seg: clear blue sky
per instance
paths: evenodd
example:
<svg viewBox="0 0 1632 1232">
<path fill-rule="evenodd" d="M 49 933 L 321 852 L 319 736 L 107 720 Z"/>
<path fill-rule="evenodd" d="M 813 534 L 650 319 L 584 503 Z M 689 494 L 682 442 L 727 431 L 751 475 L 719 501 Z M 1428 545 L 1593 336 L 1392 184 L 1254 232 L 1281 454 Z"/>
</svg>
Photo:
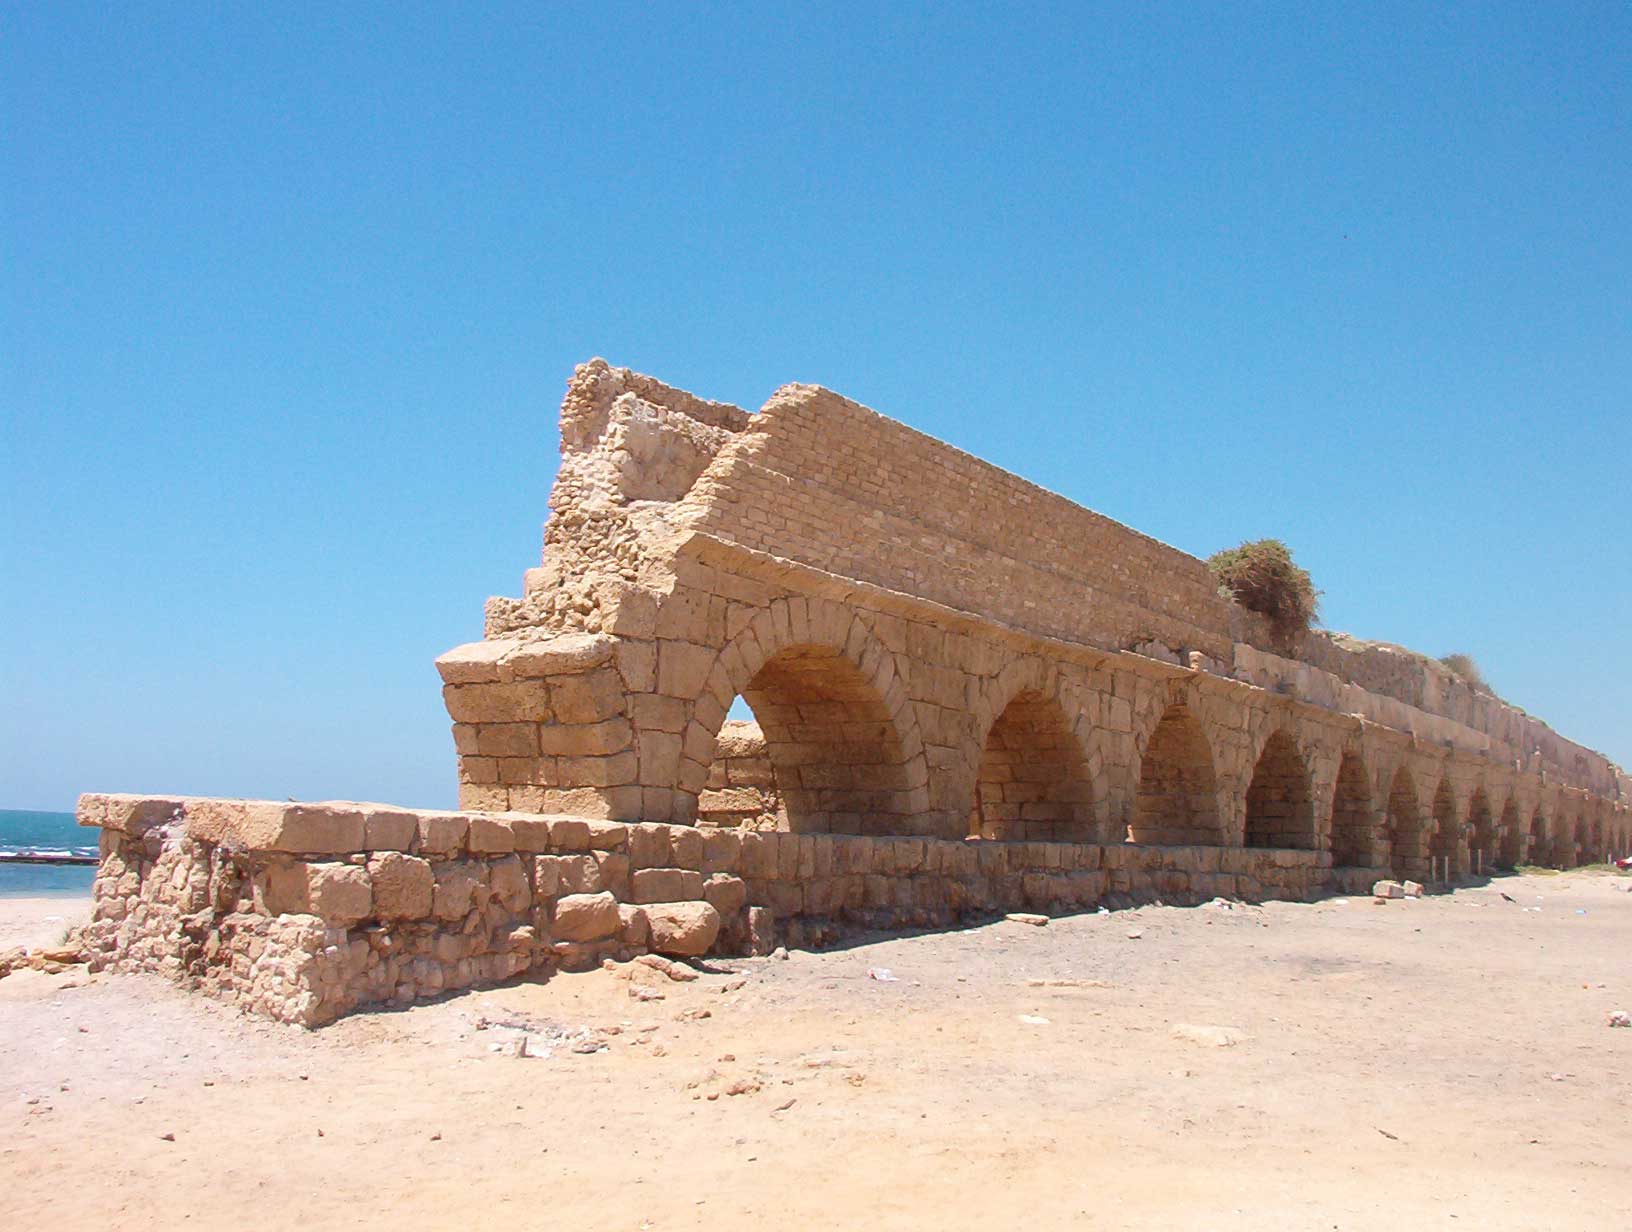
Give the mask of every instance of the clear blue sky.
<svg viewBox="0 0 1632 1232">
<path fill-rule="evenodd" d="M 1198 555 L 1258 535 L 1285 537 L 1324 590 L 1327 625 L 1431 652 L 1471 652 L 1501 691 L 1572 737 L 1632 764 L 1624 661 L 1632 640 L 1632 7 L 1534 5 L 997 7 L 948 15 L 947 6 L 11 5 L 0 23 L 0 409 L 4 412 L 0 807 L 68 808 L 85 788 L 452 803 L 455 765 L 432 658 L 479 633 L 484 596 L 515 593 L 537 553 L 556 456 L 556 407 L 571 365 L 594 354 L 752 408 L 784 381 L 820 382 Z"/>
</svg>

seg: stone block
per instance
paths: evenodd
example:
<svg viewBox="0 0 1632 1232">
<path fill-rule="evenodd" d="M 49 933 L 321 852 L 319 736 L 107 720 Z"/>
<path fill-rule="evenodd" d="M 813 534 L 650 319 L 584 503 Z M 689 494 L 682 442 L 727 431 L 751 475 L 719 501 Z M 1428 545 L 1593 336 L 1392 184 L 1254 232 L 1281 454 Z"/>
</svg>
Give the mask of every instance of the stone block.
<svg viewBox="0 0 1632 1232">
<path fill-rule="evenodd" d="M 418 832 L 418 818 L 413 812 L 384 809 L 367 809 L 364 814 L 364 849 L 371 851 L 394 851 L 405 852 L 412 849 Z"/>
<path fill-rule="evenodd" d="M 552 638 L 519 642 L 504 656 L 501 670 L 514 678 L 549 678 L 586 672 L 610 661 L 616 646 L 616 639 L 604 634 L 582 632 L 563 634 Z"/>
<path fill-rule="evenodd" d="M 697 870 L 702 868 L 704 857 L 705 844 L 702 832 L 693 828 L 673 825 L 669 830 L 670 864 L 675 867 Z"/>
<path fill-rule="evenodd" d="M 597 860 L 590 854 L 555 856 L 561 892 L 568 894 L 584 894 L 599 893 L 610 888 L 604 883 L 600 866 Z"/>
<path fill-rule="evenodd" d="M 492 861 L 489 867 L 487 881 L 489 891 L 507 910 L 518 914 L 527 910 L 531 902 L 531 889 L 526 871 L 519 857 L 512 855 Z"/>
<path fill-rule="evenodd" d="M 712 904 L 721 915 L 727 917 L 732 916 L 747 904 L 747 884 L 740 878 L 726 873 L 715 873 L 708 876 L 704 883 L 702 892 L 704 900 Z"/>
<path fill-rule="evenodd" d="M 722 921 L 719 913 L 712 904 L 700 902 L 675 902 L 646 905 L 644 909 L 650 931 L 650 948 L 659 953 L 685 957 L 700 956 L 707 953 L 718 937 Z"/>
<path fill-rule="evenodd" d="M 443 692 L 444 705 L 451 719 L 462 724 L 540 723 L 549 721 L 550 713 L 548 693 L 543 683 L 536 681 L 519 681 L 507 683 L 445 685 Z"/>
<path fill-rule="evenodd" d="M 542 817 L 514 815 L 506 819 L 516 851 L 526 853 L 541 853 L 550 850 L 552 842 L 551 820 Z"/>
<path fill-rule="evenodd" d="M 587 821 L 569 818 L 550 818 L 551 846 L 553 850 L 565 852 L 582 852 L 590 850 L 591 833 Z"/>
<path fill-rule="evenodd" d="M 540 749 L 544 755 L 571 758 L 605 757 L 629 748 L 633 738 L 633 728 L 625 718 L 613 718 L 602 722 L 547 724 L 538 729 Z M 632 763 L 628 775 L 633 776 L 634 768 Z"/>
<path fill-rule="evenodd" d="M 655 823 L 642 823 L 628 827 L 627 847 L 632 867 L 636 869 L 668 866 L 670 862 L 670 827 Z"/>
<path fill-rule="evenodd" d="M 469 822 L 467 817 L 457 813 L 421 813 L 418 818 L 418 851 L 422 854 L 437 856 L 447 856 L 459 853 L 464 849 Z"/>
<path fill-rule="evenodd" d="M 609 893 L 565 895 L 554 903 L 551 933 L 557 941 L 586 942 L 611 937 L 618 933 L 623 923 L 616 899 Z"/>
<path fill-rule="evenodd" d="M 716 654 L 711 648 L 681 641 L 663 640 L 658 643 L 658 692 L 664 695 L 685 699 L 696 697 L 702 691 Z"/>
<path fill-rule="evenodd" d="M 430 863 L 423 859 L 392 851 L 371 856 L 367 866 L 373 885 L 374 914 L 382 919 L 424 919 L 431 916 L 433 901 L 434 879 Z"/>
<path fill-rule="evenodd" d="M 1375 882 L 1372 888 L 1372 892 L 1375 897 L 1385 899 L 1401 899 L 1405 897 L 1404 887 L 1397 881 L 1384 879 Z"/>
<path fill-rule="evenodd" d="M 476 752 L 483 757 L 502 758 L 533 758 L 539 755 L 540 749 L 537 724 L 531 723 L 495 723 L 474 726 Z"/>
<path fill-rule="evenodd" d="M 703 878 L 701 872 L 671 868 L 648 868 L 635 870 L 630 877 L 632 901 L 641 904 L 682 901 L 701 898 L 703 889 Z"/>
<path fill-rule="evenodd" d="M 284 860 L 276 860 L 268 863 L 264 871 L 257 879 L 257 887 L 264 910 L 271 915 L 309 913 L 307 867 L 303 863 Z"/>
<path fill-rule="evenodd" d="M 373 898 L 371 882 L 367 868 L 345 863 L 307 864 L 307 897 L 310 913 L 319 916 L 329 925 L 350 925 L 368 917 L 373 913 Z"/>
<path fill-rule="evenodd" d="M 462 920 L 471 910 L 476 903 L 476 895 L 484 890 L 484 882 L 479 868 L 467 861 L 454 861 L 433 864 L 434 883 L 432 912 L 437 918 L 448 921 Z"/>
<path fill-rule="evenodd" d="M 436 658 L 435 665 L 444 683 L 448 685 L 490 682 L 499 680 L 499 662 L 517 647 L 517 643 L 509 640 L 485 640 L 456 647 Z"/>
<path fill-rule="evenodd" d="M 359 807 L 345 804 L 246 802 L 235 823 L 236 839 L 250 850 L 278 851 L 294 854 L 345 854 L 364 850 L 364 815 Z"/>
<path fill-rule="evenodd" d="M 650 933 L 649 923 L 644 909 L 636 905 L 620 903 L 618 907 L 620 922 L 618 937 L 624 944 L 635 947 L 643 947 L 647 945 Z"/>
<path fill-rule="evenodd" d="M 702 831 L 704 848 L 703 871 L 709 873 L 731 871 L 736 868 L 741 855 L 742 839 L 736 832 L 727 830 Z"/>
<path fill-rule="evenodd" d="M 626 822 L 595 819 L 585 822 L 588 828 L 590 848 L 599 851 L 624 850 L 627 845 L 630 827 Z"/>
<path fill-rule="evenodd" d="M 467 848 L 473 854 L 500 854 L 512 852 L 516 849 L 515 836 L 509 823 L 492 817 L 476 816 L 469 819 L 467 838 Z"/>
</svg>

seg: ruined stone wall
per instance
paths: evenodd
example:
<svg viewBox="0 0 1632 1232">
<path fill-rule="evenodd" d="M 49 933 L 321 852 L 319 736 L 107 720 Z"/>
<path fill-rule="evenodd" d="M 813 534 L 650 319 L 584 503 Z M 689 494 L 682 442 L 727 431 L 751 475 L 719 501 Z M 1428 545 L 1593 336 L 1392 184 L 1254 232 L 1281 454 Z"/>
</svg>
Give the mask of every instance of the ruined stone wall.
<svg viewBox="0 0 1632 1232">
<path fill-rule="evenodd" d="M 781 941 L 797 945 L 830 941 L 858 928 L 936 926 L 1012 910 L 1056 912 L 1149 901 L 1198 902 L 1216 896 L 1300 899 L 1333 882 L 1316 854 L 1034 843 L 967 843 L 746 832 L 554 817 L 425 811 L 347 802 L 304 804 L 215 799 L 85 795 L 78 806 L 81 824 L 101 827 L 104 854 L 83 944 L 94 970 L 156 972 L 264 1016 L 315 1027 L 364 1006 L 401 1004 L 528 973 L 586 969 L 604 960 L 638 956 L 764 953 Z M 1338 880 L 1354 889 L 1372 873 L 1354 870 Z"/>
<path fill-rule="evenodd" d="M 1632 783 L 1614 766 L 1517 711 L 1444 680 L 1421 659 L 1314 635 L 1294 659 L 1276 652 L 1256 618 L 1219 597 L 1204 564 L 825 391 L 790 385 L 754 416 L 596 361 L 575 372 L 562 413 L 562 451 L 542 565 L 527 572 L 521 597 L 488 601 L 485 637 L 437 660 L 457 750 L 461 813 L 430 813 L 352 804 L 307 805 L 86 796 L 81 814 L 106 835 L 90 939 L 104 966 L 162 970 L 277 1017 L 319 1023 L 347 1010 L 616 954 L 741 950 L 774 935 L 818 939 L 857 925 L 944 924 L 968 913 L 1233 894 L 1288 897 L 1360 887 L 1382 873 L 1442 882 L 1528 861 L 1568 868 L 1632 846 Z M 725 718 L 739 698 L 754 712 L 758 734 Z"/>
</svg>

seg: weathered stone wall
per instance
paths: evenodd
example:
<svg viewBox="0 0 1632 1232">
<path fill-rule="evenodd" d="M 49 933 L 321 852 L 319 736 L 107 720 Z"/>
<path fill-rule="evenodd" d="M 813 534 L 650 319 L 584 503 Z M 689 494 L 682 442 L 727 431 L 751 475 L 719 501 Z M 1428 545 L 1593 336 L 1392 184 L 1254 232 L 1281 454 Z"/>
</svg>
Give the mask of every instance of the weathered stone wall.
<svg viewBox="0 0 1632 1232">
<path fill-rule="evenodd" d="M 1428 816 L 1443 781 L 1451 801 L 1429 828 L 1466 868 L 1479 862 L 1468 817 L 1476 788 L 1545 818 L 1582 811 L 1596 798 L 1623 808 L 1632 788 L 1613 765 L 1489 697 L 1475 696 L 1414 656 L 1350 649 L 1323 635 L 1305 639 L 1311 662 L 1272 654 L 1259 620 L 1220 598 L 1203 564 L 818 388 L 787 387 L 756 416 L 706 403 L 597 361 L 576 373 L 563 413 L 564 456 L 542 568 L 529 573 L 524 598 L 490 603 L 489 637 L 439 660 L 461 757 L 462 806 L 688 823 L 724 817 L 730 773 L 714 768 L 717 739 L 732 702 L 745 698 L 759 722 L 786 826 L 793 831 L 1059 840 L 1244 843 L 1254 776 L 1273 737 L 1289 741 L 1298 793 L 1295 844 L 1329 851 L 1338 806 L 1368 814 L 1374 838 L 1346 854 L 1375 856 L 1386 841 L 1406 872 L 1434 854 L 1408 825 L 1395 843 L 1384 805 L 1406 764 L 1417 812 Z M 1344 756 L 1358 760 L 1368 799 L 1338 802 L 1332 792 Z M 648 450 L 630 452 L 628 423 L 671 424 Z"/>
<path fill-rule="evenodd" d="M 412 1001 L 531 972 L 582 968 L 642 954 L 764 953 L 782 940 L 796 945 L 830 940 L 858 927 L 936 926 L 1005 910 L 1065 911 L 1145 901 L 1198 902 L 1216 896 L 1300 899 L 1331 885 L 1356 889 L 1379 870 L 1333 873 L 1314 852 L 890 839 L 782 834 L 552 817 L 411 810 L 347 802 L 307 804 L 86 794 L 79 803 L 80 824 L 101 826 L 104 857 L 83 942 L 94 970 L 155 971 L 268 1017 L 316 1026 L 360 1007 Z"/>
</svg>

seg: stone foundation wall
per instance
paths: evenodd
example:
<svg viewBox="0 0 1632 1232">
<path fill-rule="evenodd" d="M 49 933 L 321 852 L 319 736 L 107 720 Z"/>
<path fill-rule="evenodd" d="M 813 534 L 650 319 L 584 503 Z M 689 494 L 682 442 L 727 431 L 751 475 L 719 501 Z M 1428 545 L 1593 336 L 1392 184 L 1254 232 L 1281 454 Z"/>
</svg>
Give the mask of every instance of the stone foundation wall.
<svg viewBox="0 0 1632 1232">
<path fill-rule="evenodd" d="M 857 929 L 938 926 L 1006 911 L 1066 912 L 1152 901 L 1195 903 L 1217 896 L 1302 899 L 1326 889 L 1361 890 L 1384 870 L 1330 870 L 1317 852 L 801 835 L 537 816 L 411 810 L 346 802 L 307 804 L 86 794 L 79 803 L 80 824 L 101 827 L 103 856 L 83 945 L 95 970 L 156 972 L 277 1020 L 316 1027 L 363 1006 L 401 1004 L 529 973 L 589 968 L 607 957 L 766 953 L 775 943 L 820 944 Z"/>
</svg>

